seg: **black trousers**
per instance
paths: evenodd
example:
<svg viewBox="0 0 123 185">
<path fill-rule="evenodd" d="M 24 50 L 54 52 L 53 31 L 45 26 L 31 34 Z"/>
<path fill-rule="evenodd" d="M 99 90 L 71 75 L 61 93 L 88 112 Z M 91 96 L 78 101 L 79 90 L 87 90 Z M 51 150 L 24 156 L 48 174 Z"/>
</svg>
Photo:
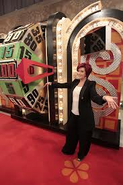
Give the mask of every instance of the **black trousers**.
<svg viewBox="0 0 123 185">
<path fill-rule="evenodd" d="M 88 153 L 90 148 L 92 135 L 92 130 L 90 131 L 86 131 L 82 129 L 82 124 L 83 124 L 80 120 L 79 116 L 77 116 L 72 113 L 71 113 L 70 117 L 68 121 L 67 129 L 66 142 L 62 150 L 63 153 L 66 154 L 74 154 L 76 148 L 79 141 L 79 145 L 78 158 L 82 158 L 81 159 L 85 157 Z"/>
</svg>

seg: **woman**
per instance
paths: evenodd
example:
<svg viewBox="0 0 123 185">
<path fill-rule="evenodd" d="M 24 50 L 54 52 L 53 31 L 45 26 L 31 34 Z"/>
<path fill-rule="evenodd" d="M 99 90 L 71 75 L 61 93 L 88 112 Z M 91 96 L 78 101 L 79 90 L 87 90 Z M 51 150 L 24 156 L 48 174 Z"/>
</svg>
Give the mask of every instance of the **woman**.
<svg viewBox="0 0 123 185">
<path fill-rule="evenodd" d="M 82 63 L 77 66 L 77 79 L 70 83 L 64 83 L 62 84 L 58 83 L 54 83 L 48 82 L 47 85 L 50 85 L 55 88 L 70 88 L 71 90 L 71 94 L 70 94 L 72 102 L 71 112 L 68 120 L 67 129 L 66 142 L 62 150 L 63 153 L 69 155 L 74 154 L 76 148 L 79 141 L 78 161 L 80 161 L 86 156 L 89 151 L 91 142 L 92 133 L 95 125 L 94 120 L 94 116 L 93 111 L 91 105 L 91 100 L 96 103 L 100 105 L 101 105 L 107 102 L 109 107 L 111 107 L 115 110 L 118 106 L 115 100 L 118 97 L 106 96 L 102 96 L 98 95 L 95 88 L 96 84 L 96 82 L 88 80 L 88 77 L 92 71 L 91 64 Z"/>
</svg>

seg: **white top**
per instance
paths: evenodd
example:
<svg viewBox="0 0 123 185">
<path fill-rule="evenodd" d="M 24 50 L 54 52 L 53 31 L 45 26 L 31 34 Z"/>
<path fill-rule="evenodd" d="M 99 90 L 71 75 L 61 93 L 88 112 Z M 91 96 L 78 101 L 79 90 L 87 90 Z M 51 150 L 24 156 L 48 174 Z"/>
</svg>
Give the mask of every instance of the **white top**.
<svg viewBox="0 0 123 185">
<path fill-rule="evenodd" d="M 73 98 L 72 109 L 72 113 L 76 115 L 79 115 L 79 98 L 80 92 L 82 87 L 80 86 L 76 86 L 74 90 L 73 91 Z"/>
</svg>

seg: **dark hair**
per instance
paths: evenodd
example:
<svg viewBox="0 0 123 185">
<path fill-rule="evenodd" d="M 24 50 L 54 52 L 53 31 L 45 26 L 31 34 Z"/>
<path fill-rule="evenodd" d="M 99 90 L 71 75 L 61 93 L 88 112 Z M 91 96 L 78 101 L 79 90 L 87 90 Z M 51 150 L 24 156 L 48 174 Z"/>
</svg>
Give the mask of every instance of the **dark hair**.
<svg viewBox="0 0 123 185">
<path fill-rule="evenodd" d="M 92 71 L 92 68 L 90 64 L 86 63 L 80 63 L 79 65 L 78 63 L 77 70 L 78 72 L 79 68 L 83 68 L 81 67 L 85 68 L 86 75 L 87 79 L 88 77 Z"/>
</svg>

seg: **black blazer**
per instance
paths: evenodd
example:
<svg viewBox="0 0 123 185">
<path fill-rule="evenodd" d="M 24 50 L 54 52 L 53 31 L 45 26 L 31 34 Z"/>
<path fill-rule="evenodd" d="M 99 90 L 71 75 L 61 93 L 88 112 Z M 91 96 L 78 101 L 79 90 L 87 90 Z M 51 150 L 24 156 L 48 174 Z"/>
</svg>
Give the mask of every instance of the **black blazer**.
<svg viewBox="0 0 123 185">
<path fill-rule="evenodd" d="M 97 94 L 95 86 L 96 86 L 96 82 L 95 81 L 91 81 L 87 79 L 84 84 L 80 92 L 79 99 L 79 116 L 80 114 L 79 119 L 80 129 L 89 131 L 93 129 L 95 125 L 94 118 L 94 116 L 91 104 L 91 100 L 96 103 L 100 105 L 104 104 L 106 101 L 98 94 Z M 70 90 L 69 96 L 70 96 L 72 103 L 73 97 L 73 91 L 75 87 L 79 84 L 80 80 L 76 79 L 73 82 L 69 83 L 57 83 L 53 82 L 52 85 L 53 88 L 69 88 Z M 68 120 L 69 122 L 69 119 Z"/>
</svg>

